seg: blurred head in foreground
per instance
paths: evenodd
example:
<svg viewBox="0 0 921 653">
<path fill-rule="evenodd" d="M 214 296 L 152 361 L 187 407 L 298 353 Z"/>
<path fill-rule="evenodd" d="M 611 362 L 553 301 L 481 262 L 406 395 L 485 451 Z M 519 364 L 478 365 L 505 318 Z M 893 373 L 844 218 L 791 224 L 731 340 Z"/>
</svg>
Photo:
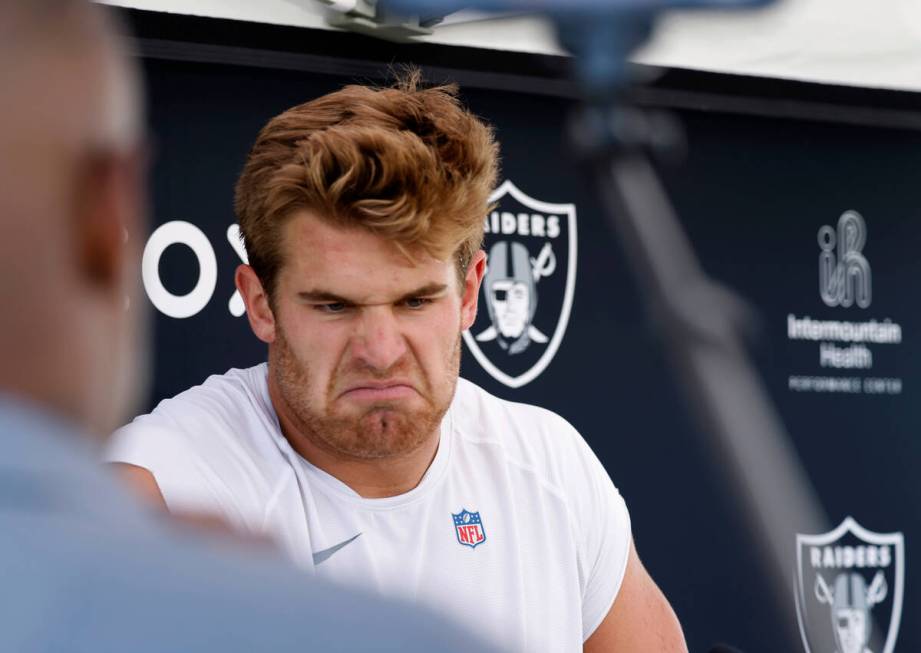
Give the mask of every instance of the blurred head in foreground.
<svg viewBox="0 0 921 653">
<path fill-rule="evenodd" d="M 144 205 L 140 92 L 137 77 L 106 12 L 84 0 L 0 0 L 0 226 L 0 293 L 4 308 L 0 315 L 0 391 L 37 403 L 75 422 L 90 432 L 106 433 L 123 418 L 143 384 L 138 355 L 141 340 L 136 268 Z"/>
<path fill-rule="evenodd" d="M 483 646 L 430 612 L 340 589 L 269 557 L 268 552 L 239 550 L 226 541 L 196 539 L 141 510 L 73 435 L 74 426 L 104 434 L 120 420 L 137 387 L 138 267 L 136 263 L 143 201 L 136 80 L 101 9 L 84 0 L 0 0 L 0 220 L 0 296 L 4 301 L 0 319 L 0 434 L 5 446 L 0 461 L 0 574 L 5 584 L 0 596 L 0 650 L 24 653 L 54 650 L 159 652 L 166 651 L 380 651 L 483 650 Z"/>
</svg>

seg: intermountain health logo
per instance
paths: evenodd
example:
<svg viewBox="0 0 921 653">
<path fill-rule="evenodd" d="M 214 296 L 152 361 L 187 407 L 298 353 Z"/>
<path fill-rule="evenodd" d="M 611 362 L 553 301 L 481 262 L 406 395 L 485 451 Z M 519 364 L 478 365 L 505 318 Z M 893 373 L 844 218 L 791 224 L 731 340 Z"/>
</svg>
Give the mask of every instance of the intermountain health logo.
<svg viewBox="0 0 921 653">
<path fill-rule="evenodd" d="M 872 300 L 872 285 L 870 264 L 864 256 L 862 251 L 867 239 L 867 230 L 865 221 L 858 212 L 850 210 L 843 213 L 838 220 L 837 230 L 826 224 L 818 230 L 818 242 L 821 252 L 819 256 L 819 286 L 821 299 L 827 306 L 834 307 L 838 306 L 849 307 L 855 304 L 862 308 L 868 308 Z"/>
<path fill-rule="evenodd" d="M 496 209 L 486 217 L 484 247 L 488 253 L 487 270 L 482 286 L 481 306 L 476 323 L 462 336 L 477 362 L 496 380 L 512 388 L 520 387 L 532 381 L 544 371 L 555 355 L 564 336 L 571 310 L 575 286 L 577 251 L 576 209 L 574 205 L 549 203 L 532 198 L 517 188 L 511 180 L 506 180 L 491 196 L 490 201 L 497 204 Z"/>
<path fill-rule="evenodd" d="M 796 607 L 802 641 L 807 653 L 893 653 L 899 629 L 903 602 L 905 559 L 903 533 L 874 533 L 862 527 L 851 517 L 847 517 L 838 527 L 827 533 L 815 535 L 797 534 Z"/>
<path fill-rule="evenodd" d="M 819 297 L 824 305 L 834 310 L 829 311 L 823 307 L 819 316 L 787 314 L 787 336 L 789 341 L 811 341 L 817 345 L 813 352 L 817 365 L 804 358 L 796 361 L 795 373 L 788 375 L 788 389 L 793 392 L 837 393 L 873 395 L 900 395 L 903 390 L 903 378 L 894 374 L 892 349 L 902 344 L 903 332 L 901 325 L 888 316 L 870 317 L 862 309 L 870 308 L 873 298 L 873 282 L 871 265 L 864 251 L 868 238 L 867 225 L 862 215 L 854 210 L 846 210 L 840 216 L 835 225 L 826 224 L 819 227 L 817 235 L 819 249 L 818 262 Z M 797 346 L 797 351 L 809 351 Z"/>
</svg>

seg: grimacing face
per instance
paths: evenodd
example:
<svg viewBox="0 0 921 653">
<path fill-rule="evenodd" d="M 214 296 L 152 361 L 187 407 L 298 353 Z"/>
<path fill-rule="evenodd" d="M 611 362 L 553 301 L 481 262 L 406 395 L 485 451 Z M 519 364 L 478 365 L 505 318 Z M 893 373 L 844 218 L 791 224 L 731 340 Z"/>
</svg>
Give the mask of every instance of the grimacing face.
<svg viewBox="0 0 921 653">
<path fill-rule="evenodd" d="M 452 399 L 459 370 L 461 332 L 474 321 L 479 284 L 485 266 L 482 253 L 473 262 L 461 289 L 455 263 L 418 255 L 412 263 L 392 243 L 363 229 L 333 227 L 306 211 L 298 211 L 283 226 L 282 262 L 275 285 L 273 301 L 274 331 L 270 346 L 270 373 L 299 431 L 319 446 L 348 458 L 380 459 L 412 452 L 434 434 Z"/>
</svg>

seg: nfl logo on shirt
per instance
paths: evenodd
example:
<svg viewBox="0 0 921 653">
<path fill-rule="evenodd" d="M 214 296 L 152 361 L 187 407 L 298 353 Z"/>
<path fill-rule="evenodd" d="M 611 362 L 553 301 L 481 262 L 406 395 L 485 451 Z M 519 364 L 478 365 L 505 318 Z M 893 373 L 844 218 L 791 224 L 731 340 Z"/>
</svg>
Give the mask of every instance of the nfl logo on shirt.
<svg viewBox="0 0 921 653">
<path fill-rule="evenodd" d="M 482 524 L 479 512 L 470 512 L 463 508 L 460 513 L 452 514 L 454 522 L 457 539 L 460 544 L 473 548 L 486 541 L 486 536 Z"/>
</svg>

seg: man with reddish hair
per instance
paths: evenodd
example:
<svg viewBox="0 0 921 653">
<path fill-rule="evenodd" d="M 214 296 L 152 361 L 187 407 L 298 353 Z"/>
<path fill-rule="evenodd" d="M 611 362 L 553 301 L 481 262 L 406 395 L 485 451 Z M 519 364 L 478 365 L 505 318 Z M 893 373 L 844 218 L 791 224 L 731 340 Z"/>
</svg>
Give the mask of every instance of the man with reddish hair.
<svg viewBox="0 0 921 653">
<path fill-rule="evenodd" d="M 250 261 L 235 273 L 254 334 L 268 345 L 268 364 L 227 372 L 164 402 L 120 431 L 110 455 L 135 486 L 173 511 L 214 512 L 239 529 L 270 536 L 298 564 L 314 573 L 429 605 L 455 617 L 500 646 L 519 651 L 641 651 L 675 653 L 686 650 L 678 620 L 635 554 L 626 506 L 605 471 L 579 434 L 563 419 L 543 409 L 502 401 L 459 377 L 461 333 L 473 323 L 487 260 L 481 248 L 489 194 L 496 184 L 498 151 L 491 129 L 459 105 L 454 87 L 422 88 L 417 74 L 409 74 L 392 89 L 351 86 L 291 109 L 272 119 L 258 135 L 237 185 L 236 209 Z"/>
</svg>

